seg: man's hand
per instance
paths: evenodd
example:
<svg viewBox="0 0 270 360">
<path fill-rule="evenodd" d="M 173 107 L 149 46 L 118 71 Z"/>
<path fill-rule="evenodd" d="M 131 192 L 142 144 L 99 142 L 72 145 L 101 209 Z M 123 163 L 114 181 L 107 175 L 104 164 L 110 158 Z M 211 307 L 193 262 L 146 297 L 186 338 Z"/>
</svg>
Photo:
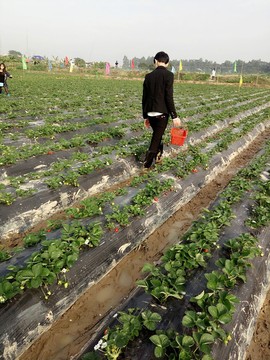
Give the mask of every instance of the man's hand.
<svg viewBox="0 0 270 360">
<path fill-rule="evenodd" d="M 149 128 L 150 126 L 150 122 L 148 118 L 144 120 L 144 124 L 145 128 Z"/>
<path fill-rule="evenodd" d="M 180 118 L 176 117 L 178 118 L 174 118 L 173 121 L 173 126 L 176 127 L 180 127 L 181 126 L 181 122 Z"/>
</svg>

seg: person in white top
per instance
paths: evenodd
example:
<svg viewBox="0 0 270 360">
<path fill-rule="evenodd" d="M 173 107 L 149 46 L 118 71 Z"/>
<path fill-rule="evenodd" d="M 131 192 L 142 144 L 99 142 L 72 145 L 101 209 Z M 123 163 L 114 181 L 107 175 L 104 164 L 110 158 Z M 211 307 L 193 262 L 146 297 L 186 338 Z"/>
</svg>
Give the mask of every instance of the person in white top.
<svg viewBox="0 0 270 360">
<path fill-rule="evenodd" d="M 216 76 L 216 72 L 215 68 L 213 68 L 211 74 L 211 80 L 215 80 Z"/>
</svg>

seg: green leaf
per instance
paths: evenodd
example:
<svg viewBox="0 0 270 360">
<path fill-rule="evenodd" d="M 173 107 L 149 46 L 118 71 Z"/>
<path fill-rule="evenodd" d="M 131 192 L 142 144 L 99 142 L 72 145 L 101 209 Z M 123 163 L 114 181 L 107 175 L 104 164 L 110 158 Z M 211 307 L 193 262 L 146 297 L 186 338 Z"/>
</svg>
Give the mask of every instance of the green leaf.
<svg viewBox="0 0 270 360">
<path fill-rule="evenodd" d="M 162 334 L 158 335 L 154 335 L 150 337 L 150 340 L 158 347 L 164 348 L 168 346 L 169 346 L 170 342 L 168 337 L 166 335 Z"/>
<path fill-rule="evenodd" d="M 101 358 L 97 353 L 93 352 L 89 352 L 89 353 L 84 354 L 81 359 L 84 360 L 100 360 Z"/>
<path fill-rule="evenodd" d="M 13 288 L 11 283 L 7 281 L 4 280 L 1 284 L 0 282 L 0 294 L 4 294 L 10 292 Z"/>
<path fill-rule="evenodd" d="M 215 340 L 212 334 L 206 333 L 205 333 L 201 336 L 200 340 L 200 344 L 210 344 L 214 342 Z"/>
<path fill-rule="evenodd" d="M 182 320 L 182 325 L 186 327 L 191 328 L 195 326 L 195 322 L 194 321 L 189 315 L 185 315 Z"/>
<path fill-rule="evenodd" d="M 40 277 L 36 277 L 36 278 L 31 279 L 30 286 L 32 288 L 36 288 L 40 287 L 42 283 L 42 279 Z"/>
<path fill-rule="evenodd" d="M 54 268 L 59 271 L 63 268 L 65 267 L 65 261 L 62 259 L 57 261 L 54 263 Z"/>
<path fill-rule="evenodd" d="M 217 307 L 213 306 L 209 306 L 208 309 L 208 311 L 213 318 L 216 319 L 218 318 L 218 311 Z"/>
<path fill-rule="evenodd" d="M 201 254 L 196 254 L 196 260 L 199 265 L 203 267 L 207 264 L 206 263 L 204 259 L 204 256 Z"/>
<path fill-rule="evenodd" d="M 202 358 L 202 360 L 214 360 L 212 356 L 208 354 L 206 356 L 205 354 Z"/>
<path fill-rule="evenodd" d="M 76 254 L 71 254 L 73 255 L 69 255 L 67 258 L 67 266 L 70 267 L 77 261 L 78 257 L 78 255 Z"/>
<path fill-rule="evenodd" d="M 239 303 L 240 301 L 237 297 L 231 294 L 227 294 L 226 297 L 226 299 L 230 301 L 230 303 Z"/>
<path fill-rule="evenodd" d="M 245 283 L 247 280 L 246 275 L 244 274 L 239 274 L 238 277 L 240 279 Z"/>
<path fill-rule="evenodd" d="M 228 259 L 226 259 L 225 264 L 225 269 L 230 272 L 231 271 L 235 268 L 234 267 L 233 261 L 232 261 Z"/>
<path fill-rule="evenodd" d="M 155 347 L 154 352 L 155 357 L 158 358 L 162 358 L 165 354 L 166 350 L 161 347 Z"/>
<path fill-rule="evenodd" d="M 216 280 L 217 279 L 212 279 L 207 282 L 207 287 L 211 290 L 217 290 L 217 284 L 218 284 Z"/>
<path fill-rule="evenodd" d="M 210 355 L 211 351 L 211 350 L 208 344 L 201 344 L 200 346 L 200 350 L 205 354 Z"/>
<path fill-rule="evenodd" d="M 63 252 L 62 251 L 58 249 L 54 249 L 53 251 L 49 251 L 50 255 L 50 258 L 54 260 L 55 260 L 62 256 Z"/>
<path fill-rule="evenodd" d="M 222 324 L 228 324 L 232 319 L 232 315 L 229 313 L 225 314 L 222 314 L 222 315 L 218 317 L 218 321 Z"/>
<path fill-rule="evenodd" d="M 218 281 L 216 275 L 213 273 L 209 273 L 211 274 L 206 274 L 205 277 L 206 277 L 208 281 L 207 284 L 207 288 L 211 290 L 215 290 L 217 289 Z"/>
<path fill-rule="evenodd" d="M 42 258 L 46 260 L 50 259 L 49 258 L 49 252 L 48 251 L 44 251 L 41 255 Z"/>
<path fill-rule="evenodd" d="M 7 269 L 10 271 L 14 271 L 14 272 L 18 271 L 18 267 L 13 265 L 9 265 L 8 267 L 7 265 Z"/>
<path fill-rule="evenodd" d="M 29 269 L 25 269 L 20 271 L 17 273 L 16 279 L 19 281 L 27 280 L 32 278 L 33 276 L 33 272 Z"/>
<path fill-rule="evenodd" d="M 118 333 L 115 338 L 114 341 L 115 341 L 115 345 L 119 348 L 123 348 L 123 347 L 127 346 L 127 345 L 129 341 L 129 337 L 127 335 L 122 333 Z"/>
<path fill-rule="evenodd" d="M 142 269 L 143 274 L 145 272 L 153 272 L 151 271 L 155 268 L 154 265 L 150 264 L 151 263 L 148 263 L 144 264 L 144 265 Z"/>
<path fill-rule="evenodd" d="M 35 277 L 37 277 L 41 275 L 43 268 L 42 264 L 40 263 L 36 264 L 32 266 L 32 271 Z"/>
<path fill-rule="evenodd" d="M 53 240 L 44 240 L 40 243 L 45 247 L 46 247 L 50 245 L 52 241 Z"/>
<path fill-rule="evenodd" d="M 157 288 L 155 287 L 159 287 L 163 284 L 162 283 L 159 279 L 155 278 L 152 278 L 150 281 L 153 286 L 153 287 Z"/>
<path fill-rule="evenodd" d="M 157 323 L 161 321 L 161 316 L 157 313 L 153 313 L 150 311 L 146 311 L 142 313 L 142 317 L 144 321 L 143 320 L 143 325 L 148 329 L 152 331 L 153 331 L 156 329 L 157 325 Z"/>
<path fill-rule="evenodd" d="M 136 282 L 137 286 L 145 288 L 148 288 L 148 285 L 146 280 L 137 280 Z"/>
<path fill-rule="evenodd" d="M 45 268 L 43 267 L 41 275 L 43 278 L 47 278 L 49 275 L 51 271 L 47 268 Z"/>
<path fill-rule="evenodd" d="M 180 351 L 179 355 L 178 360 L 193 360 L 194 358 L 193 353 L 184 349 Z"/>
<path fill-rule="evenodd" d="M 47 283 L 49 284 L 53 284 L 56 279 L 56 275 L 52 272 L 51 271 L 47 278 Z"/>
<path fill-rule="evenodd" d="M 227 312 L 228 311 L 226 306 L 222 303 L 218 303 L 217 306 L 217 308 L 219 315 L 226 314 Z"/>
<path fill-rule="evenodd" d="M 195 343 L 194 339 L 193 338 L 193 337 L 185 335 L 182 340 L 182 345 L 185 347 L 192 347 Z"/>
<path fill-rule="evenodd" d="M 220 327 L 221 328 L 216 329 L 215 331 L 218 337 L 223 341 L 225 341 L 227 337 L 227 335 L 225 331 Z"/>
<path fill-rule="evenodd" d="M 193 297 L 194 299 L 199 300 L 203 298 L 205 293 L 203 290 L 202 292 L 195 297 Z"/>
</svg>

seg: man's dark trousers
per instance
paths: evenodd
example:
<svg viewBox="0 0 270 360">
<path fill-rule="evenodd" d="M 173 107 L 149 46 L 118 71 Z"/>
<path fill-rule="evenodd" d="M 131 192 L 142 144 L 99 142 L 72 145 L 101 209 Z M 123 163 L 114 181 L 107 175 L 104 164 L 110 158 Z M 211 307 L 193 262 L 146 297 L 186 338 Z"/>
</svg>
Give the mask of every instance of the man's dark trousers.
<svg viewBox="0 0 270 360">
<path fill-rule="evenodd" d="M 168 114 L 164 114 L 157 116 L 153 117 L 149 116 L 149 121 L 153 131 L 151 142 L 148 151 L 146 155 L 144 167 L 150 167 L 153 161 L 156 157 L 162 145 L 162 137 L 165 131 L 168 124 Z"/>
</svg>

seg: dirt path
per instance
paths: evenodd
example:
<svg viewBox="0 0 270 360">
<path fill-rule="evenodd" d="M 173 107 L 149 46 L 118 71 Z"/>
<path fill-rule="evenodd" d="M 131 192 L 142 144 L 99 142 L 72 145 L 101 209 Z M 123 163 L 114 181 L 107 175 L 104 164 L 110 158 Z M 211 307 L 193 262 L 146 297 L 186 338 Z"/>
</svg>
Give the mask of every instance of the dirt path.
<svg viewBox="0 0 270 360">
<path fill-rule="evenodd" d="M 270 360 L 270 291 L 268 291 L 266 298 L 258 317 L 257 322 L 252 341 L 247 352 L 246 360 Z"/>
</svg>

